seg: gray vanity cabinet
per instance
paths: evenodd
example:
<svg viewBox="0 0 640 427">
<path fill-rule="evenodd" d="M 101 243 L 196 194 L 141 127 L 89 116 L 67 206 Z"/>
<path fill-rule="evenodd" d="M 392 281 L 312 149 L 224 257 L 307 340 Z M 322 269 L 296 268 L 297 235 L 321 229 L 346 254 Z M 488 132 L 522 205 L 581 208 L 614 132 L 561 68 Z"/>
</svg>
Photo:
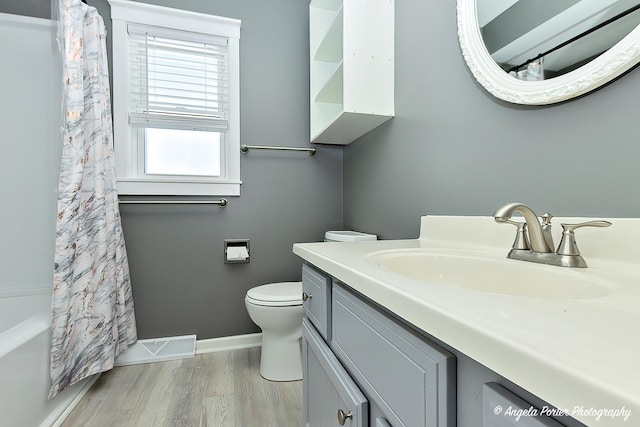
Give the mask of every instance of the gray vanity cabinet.
<svg viewBox="0 0 640 427">
<path fill-rule="evenodd" d="M 538 408 L 496 383 L 485 383 L 482 387 L 482 411 L 483 427 L 564 427 L 562 424 L 547 416 Z M 522 417 L 517 415 L 522 413 Z"/>
<path fill-rule="evenodd" d="M 331 348 L 373 404 L 381 409 L 388 423 L 394 426 L 429 427 L 456 426 L 456 376 L 455 357 L 440 347 L 424 339 L 367 303 L 338 283 L 334 283 L 332 290 L 332 333 Z"/>
<path fill-rule="evenodd" d="M 342 417 L 343 424 L 352 427 L 368 427 L 368 403 L 366 398 L 307 319 L 304 319 L 302 344 L 303 356 L 303 396 L 304 400 L 303 417 L 305 427 L 316 427 L 335 426 L 339 424 Z"/>
<path fill-rule="evenodd" d="M 306 316 L 313 324 L 324 339 L 329 340 L 331 313 L 330 294 L 331 296 L 331 279 L 327 276 L 304 263 L 302 270 L 303 304 Z"/>
<path fill-rule="evenodd" d="M 383 418 L 379 418 L 377 419 L 376 420 L 375 427 L 391 427 L 389 423 L 385 420 Z"/>
<path fill-rule="evenodd" d="M 308 295 L 303 305 L 306 317 L 303 322 L 304 427 L 333 427 L 339 425 L 337 412 L 342 409 L 344 417 L 351 412 L 351 417 L 344 419 L 344 425 L 351 427 L 586 427 L 570 416 L 536 416 L 530 412 L 525 416 L 517 417 L 518 411 L 525 411 L 530 408 L 546 408 L 550 405 L 462 353 L 422 331 L 415 329 L 351 288 L 306 263 L 303 268 L 303 289 Z"/>
<path fill-rule="evenodd" d="M 398 427 L 455 427 L 456 404 L 455 389 L 455 356 L 426 340 L 380 311 L 321 272 L 306 264 L 303 268 L 303 291 L 308 295 L 303 305 L 306 317 L 303 322 L 303 367 L 304 427 L 340 426 L 338 411 L 342 411 L 345 426 Z"/>
</svg>

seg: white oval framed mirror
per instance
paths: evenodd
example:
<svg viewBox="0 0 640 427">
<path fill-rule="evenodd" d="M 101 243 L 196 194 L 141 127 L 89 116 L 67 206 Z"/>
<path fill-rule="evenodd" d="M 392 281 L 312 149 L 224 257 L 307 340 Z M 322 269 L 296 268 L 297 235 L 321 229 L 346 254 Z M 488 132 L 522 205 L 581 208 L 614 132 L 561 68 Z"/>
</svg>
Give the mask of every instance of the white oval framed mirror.
<svg viewBox="0 0 640 427">
<path fill-rule="evenodd" d="M 500 67 L 487 48 L 479 23 L 478 4 L 491 4 L 495 7 L 495 0 L 457 0 L 457 19 L 459 40 L 463 56 L 470 70 L 478 82 L 495 97 L 512 103 L 530 105 L 544 105 L 565 101 L 587 93 L 607 83 L 628 71 L 640 62 L 640 25 L 634 24 L 609 48 L 568 72 L 538 81 L 530 81 L 522 80 L 507 72 L 504 63 Z M 601 13 L 594 13 L 587 19 L 583 19 L 582 26 L 591 25 L 596 18 L 603 22 L 603 2 L 614 3 L 621 1 L 640 3 L 640 0 L 566 0 L 570 7 L 582 7 L 577 3 L 584 2 L 583 6 L 597 4 Z M 544 52 L 550 43 L 558 43 L 546 37 L 547 46 L 542 43 L 534 43 L 534 49 Z M 516 3 L 527 6 L 522 0 L 502 0 L 512 6 Z M 546 21 L 557 22 L 565 17 L 558 15 L 552 20 L 547 17 Z M 524 64 L 518 64 L 513 70 L 524 65 L 533 59 L 530 55 Z M 583 32 L 578 25 L 574 25 L 574 32 Z M 640 19 L 640 11 L 635 13 L 634 19 Z M 610 29 L 603 28 L 598 31 L 611 33 Z M 556 40 L 563 35 L 554 34 Z M 619 7 L 627 7 L 621 3 Z M 486 12 L 480 11 L 481 16 Z"/>
</svg>

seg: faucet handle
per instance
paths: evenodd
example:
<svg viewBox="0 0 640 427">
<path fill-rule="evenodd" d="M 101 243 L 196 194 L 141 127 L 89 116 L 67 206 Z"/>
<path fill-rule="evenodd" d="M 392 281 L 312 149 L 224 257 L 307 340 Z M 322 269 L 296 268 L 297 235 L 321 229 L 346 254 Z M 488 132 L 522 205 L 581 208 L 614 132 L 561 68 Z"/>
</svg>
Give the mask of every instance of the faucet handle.
<svg viewBox="0 0 640 427">
<path fill-rule="evenodd" d="M 518 222 L 510 220 L 506 220 L 502 222 L 505 222 L 514 225 L 517 227 L 516 237 L 512 246 L 512 249 L 521 250 L 529 250 L 530 248 L 527 236 L 526 229 L 527 231 L 527 226 L 526 222 Z"/>
<path fill-rule="evenodd" d="M 575 224 L 568 224 L 562 223 L 561 225 L 563 229 L 562 235 L 562 239 L 559 245 L 556 253 L 560 255 L 580 255 L 580 253 L 575 240 L 575 229 L 583 227 L 607 227 L 612 225 L 611 222 L 599 220 L 591 221 Z"/>
</svg>

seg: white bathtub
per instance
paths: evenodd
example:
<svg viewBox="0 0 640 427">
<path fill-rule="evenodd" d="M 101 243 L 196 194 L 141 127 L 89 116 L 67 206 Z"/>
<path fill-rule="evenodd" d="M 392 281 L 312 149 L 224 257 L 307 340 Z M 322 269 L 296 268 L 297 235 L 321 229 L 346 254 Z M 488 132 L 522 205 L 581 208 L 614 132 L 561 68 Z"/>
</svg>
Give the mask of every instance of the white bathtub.
<svg viewBox="0 0 640 427">
<path fill-rule="evenodd" d="M 90 385 L 88 381 L 83 381 L 66 390 L 51 400 L 47 398 L 50 385 L 49 368 L 51 290 L 41 290 L 21 291 L 20 295 L 8 296 L 6 291 L 0 297 L 0 425 L 23 427 L 41 427 L 57 425 L 77 402 Z"/>
</svg>

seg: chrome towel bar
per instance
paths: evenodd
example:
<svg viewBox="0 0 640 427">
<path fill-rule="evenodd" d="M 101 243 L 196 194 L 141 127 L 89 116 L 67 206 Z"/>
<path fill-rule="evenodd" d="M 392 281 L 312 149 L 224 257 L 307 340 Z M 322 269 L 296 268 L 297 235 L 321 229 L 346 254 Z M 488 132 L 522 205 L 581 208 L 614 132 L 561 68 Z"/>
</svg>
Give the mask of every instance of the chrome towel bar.
<svg viewBox="0 0 640 427">
<path fill-rule="evenodd" d="M 228 201 L 224 198 L 217 200 L 119 200 L 119 204 L 217 204 L 222 208 L 228 205 Z"/>
<path fill-rule="evenodd" d="M 302 151 L 307 152 L 308 156 L 313 156 L 316 152 L 316 148 L 304 148 L 288 147 L 266 146 L 260 146 L 246 145 L 242 144 L 240 149 L 243 154 L 247 154 L 250 149 L 276 150 L 283 151 Z"/>
</svg>

